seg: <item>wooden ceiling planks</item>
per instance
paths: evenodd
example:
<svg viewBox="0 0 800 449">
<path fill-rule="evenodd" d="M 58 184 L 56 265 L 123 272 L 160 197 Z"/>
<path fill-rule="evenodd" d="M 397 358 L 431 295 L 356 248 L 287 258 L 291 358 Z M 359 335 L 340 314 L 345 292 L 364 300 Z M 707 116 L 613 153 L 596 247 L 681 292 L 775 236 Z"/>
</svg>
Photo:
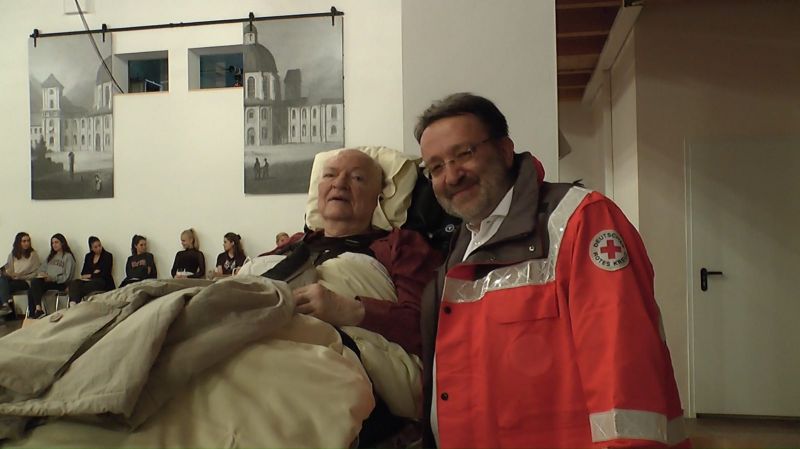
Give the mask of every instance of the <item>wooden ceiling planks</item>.
<svg viewBox="0 0 800 449">
<path fill-rule="evenodd" d="M 614 21 L 622 4 L 622 0 L 556 0 L 556 29 L 558 85 L 558 95 L 560 100 L 571 99 L 580 99 L 596 65 Z"/>
</svg>

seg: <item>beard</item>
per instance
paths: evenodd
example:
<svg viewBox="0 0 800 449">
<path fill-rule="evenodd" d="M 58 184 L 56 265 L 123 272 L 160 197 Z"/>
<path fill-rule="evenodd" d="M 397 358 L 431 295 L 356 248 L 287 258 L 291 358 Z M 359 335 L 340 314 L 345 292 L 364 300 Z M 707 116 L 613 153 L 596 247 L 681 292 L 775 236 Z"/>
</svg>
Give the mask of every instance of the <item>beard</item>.
<svg viewBox="0 0 800 449">
<path fill-rule="evenodd" d="M 441 191 L 436 191 L 436 196 L 443 209 L 449 214 L 460 218 L 466 222 L 476 224 L 489 216 L 508 191 L 510 180 L 509 175 L 501 160 L 497 158 L 487 163 L 481 175 L 468 171 L 455 185 L 444 185 Z"/>
</svg>

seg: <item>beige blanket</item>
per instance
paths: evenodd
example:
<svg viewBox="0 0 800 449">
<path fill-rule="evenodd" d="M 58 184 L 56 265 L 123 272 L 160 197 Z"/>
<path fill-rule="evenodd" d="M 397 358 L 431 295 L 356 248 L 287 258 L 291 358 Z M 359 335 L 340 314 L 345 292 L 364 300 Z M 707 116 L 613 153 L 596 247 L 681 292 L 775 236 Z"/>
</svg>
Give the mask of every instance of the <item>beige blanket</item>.
<svg viewBox="0 0 800 449">
<path fill-rule="evenodd" d="M 34 334 L 59 345 L 58 350 L 43 351 L 59 359 L 24 372 L 37 382 L 33 388 L 18 375 L 10 377 L 18 391 L 12 401 L 0 401 L 0 412 L 13 423 L 17 415 L 60 417 L 30 431 L 24 439 L 6 442 L 13 447 L 345 447 L 352 443 L 374 405 L 371 382 L 354 354 L 342 346 L 338 333 L 329 325 L 310 317 L 292 314 L 293 304 L 287 285 L 253 276 L 228 278 L 211 285 L 202 281 L 158 281 L 134 285 L 96 298 L 68 311 L 56 321 L 45 319 L 16 337 L 14 344 L 32 340 Z M 356 327 L 344 328 L 355 339 L 362 354 L 362 361 L 378 392 L 395 415 L 419 417 L 421 392 L 419 360 L 379 335 Z M 390 276 L 377 261 L 364 255 L 347 255 L 324 263 L 318 270 L 319 281 L 341 295 L 367 296 L 396 301 Z M 13 347 L 0 339 L 0 370 L 3 365 L 2 349 Z M 85 343 L 75 344 L 79 338 L 63 338 L 72 334 L 84 335 Z M 44 346 L 34 344 L 32 355 Z"/>
<path fill-rule="evenodd" d="M 286 285 L 259 277 L 230 278 L 209 286 L 201 281 L 154 281 L 133 285 L 99 297 L 0 339 L 0 432 L 9 437 L 27 416 L 63 417 L 31 431 L 25 439 L 10 442 L 12 446 L 223 447 L 289 446 L 298 447 L 348 447 L 374 405 L 369 380 L 352 352 L 344 348 L 334 328 L 313 318 L 293 315 L 293 301 Z M 20 361 L 35 362 L 33 369 Z"/>
<path fill-rule="evenodd" d="M 355 326 L 347 326 L 342 330 L 353 338 L 361 352 L 361 358 L 365 368 L 373 382 L 376 391 L 386 403 L 392 413 L 397 416 L 415 419 L 420 418 L 422 410 L 421 360 L 416 356 L 410 355 L 397 344 L 389 341 L 379 334 Z M 375 259 L 367 255 L 355 253 L 345 253 L 318 266 L 316 270 L 321 284 L 340 295 L 347 297 L 363 296 L 397 302 L 396 289 L 387 270 Z M 415 332 L 416 328 L 408 331 Z"/>
<path fill-rule="evenodd" d="M 212 448 L 231 447 L 348 447 L 358 435 L 361 423 L 375 406 L 370 384 L 355 355 L 342 346 L 338 334 L 328 325 L 311 317 L 295 316 L 290 325 L 272 338 L 252 345 L 193 381 L 139 428 L 133 432 L 121 431 L 74 420 L 61 419 L 36 428 L 24 439 L 11 442 L 12 447 L 208 447 Z"/>
<path fill-rule="evenodd" d="M 361 359 L 374 385 L 376 391 L 386 403 L 392 413 L 397 416 L 415 419 L 421 418 L 422 407 L 421 362 L 417 356 L 408 354 L 398 345 L 385 339 L 379 334 L 357 327 L 343 327 L 345 332 L 353 338 L 362 354 Z M 318 282 L 327 288 L 345 297 L 362 296 L 397 302 L 396 289 L 386 268 L 376 259 L 368 255 L 357 253 L 344 253 L 337 257 L 326 261 L 315 268 L 309 266 L 310 273 L 304 273 L 293 280 L 293 286 L 297 287 L 313 282 Z M 284 256 L 269 255 L 253 259 L 243 267 L 241 273 L 264 273 L 283 260 Z M 409 332 L 418 331 L 410 328 Z"/>
</svg>

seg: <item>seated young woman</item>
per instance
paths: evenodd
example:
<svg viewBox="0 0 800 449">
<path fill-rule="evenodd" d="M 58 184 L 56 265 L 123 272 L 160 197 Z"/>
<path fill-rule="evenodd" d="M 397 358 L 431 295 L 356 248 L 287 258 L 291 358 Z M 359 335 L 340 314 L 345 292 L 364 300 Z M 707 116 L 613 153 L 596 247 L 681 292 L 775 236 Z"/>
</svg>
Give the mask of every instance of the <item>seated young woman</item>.
<svg viewBox="0 0 800 449">
<path fill-rule="evenodd" d="M 293 289 L 297 312 L 314 316 L 335 326 L 357 326 L 377 333 L 401 346 L 410 354 L 420 355 L 421 349 L 421 337 L 418 331 L 420 315 L 420 297 L 425 286 L 443 259 L 417 232 L 395 228 L 389 231 L 373 228 L 372 220 L 383 186 L 383 170 L 369 155 L 357 150 L 343 150 L 325 163 L 318 187 L 318 209 L 324 223 L 323 229 L 307 233 L 299 243 L 291 245 L 292 249 L 286 258 L 262 275 L 270 278 L 289 282 Z M 380 269 L 385 270 L 390 288 L 380 297 L 353 296 L 332 290 L 331 284 L 314 280 L 307 282 L 302 280 L 310 262 L 315 267 L 346 254 L 368 257 L 378 262 Z"/>
<path fill-rule="evenodd" d="M 245 263 L 246 257 L 241 241 L 241 236 L 233 232 L 229 232 L 224 235 L 223 244 L 224 251 L 217 256 L 215 271 L 213 276 L 218 277 L 230 276 L 235 273 Z"/>
<path fill-rule="evenodd" d="M 140 235 L 134 235 L 132 239 L 131 248 L 132 255 L 126 260 L 126 277 L 120 285 L 120 288 L 132 283 L 147 279 L 153 279 L 157 278 L 157 270 L 153 255 L 147 251 L 147 241 L 145 237 Z"/>
<path fill-rule="evenodd" d="M 47 290 L 56 290 L 63 291 L 74 277 L 75 266 L 76 262 L 66 239 L 61 233 L 55 233 L 51 239 L 51 250 L 46 260 L 42 263 L 36 276 L 31 281 L 31 285 L 28 294 L 28 313 L 30 317 L 35 319 L 44 316 L 44 312 L 41 302 L 42 297 Z"/>
<path fill-rule="evenodd" d="M 113 255 L 105 250 L 99 238 L 90 235 L 88 242 L 90 250 L 85 256 L 80 278 L 70 281 L 68 288 L 68 292 L 71 305 L 78 303 L 87 295 L 92 292 L 101 292 L 111 290 L 115 288 L 115 284 L 112 273 L 113 263 Z"/>
<path fill-rule="evenodd" d="M 181 232 L 180 240 L 183 250 L 176 253 L 171 272 L 173 278 L 203 278 L 205 275 L 205 259 L 204 255 L 199 249 L 199 242 L 195 230 L 191 228 Z"/>
<path fill-rule="evenodd" d="M 20 232 L 16 234 L 12 247 L 12 250 L 8 257 L 6 264 L 0 270 L 0 308 L 5 307 L 9 317 L 13 319 L 16 315 L 14 307 L 13 294 L 22 291 L 28 291 L 30 284 L 30 280 L 35 277 L 40 264 L 40 260 L 38 254 L 32 247 L 31 238 L 27 232 Z"/>
</svg>

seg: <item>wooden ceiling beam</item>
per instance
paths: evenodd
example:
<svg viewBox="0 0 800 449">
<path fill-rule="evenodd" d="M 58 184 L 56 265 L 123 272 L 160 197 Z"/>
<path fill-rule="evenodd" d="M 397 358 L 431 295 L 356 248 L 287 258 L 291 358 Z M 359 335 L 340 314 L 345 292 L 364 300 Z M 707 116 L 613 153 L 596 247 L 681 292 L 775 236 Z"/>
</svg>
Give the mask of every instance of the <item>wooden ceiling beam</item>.
<svg viewBox="0 0 800 449">
<path fill-rule="evenodd" d="M 559 101 L 569 101 L 580 100 L 586 95 L 590 85 L 612 27 L 624 3 L 624 0 L 555 0 L 557 48 L 557 91 Z"/>
<path fill-rule="evenodd" d="M 572 75 L 583 74 L 587 74 L 591 75 L 594 71 L 591 69 L 579 69 L 575 70 L 558 70 L 557 73 L 559 75 Z"/>
<path fill-rule="evenodd" d="M 559 89 L 563 88 L 574 87 L 585 87 L 588 83 L 591 77 L 591 73 L 578 73 L 574 74 L 557 74 L 557 85 Z"/>
<path fill-rule="evenodd" d="M 557 54 L 560 56 L 585 55 L 599 55 L 602 51 L 606 38 L 605 36 L 595 36 L 591 37 L 565 38 L 557 38 Z"/>
<path fill-rule="evenodd" d="M 559 101 L 578 101 L 582 98 L 584 89 L 582 88 L 573 88 L 569 89 L 558 89 L 557 93 Z"/>
<path fill-rule="evenodd" d="M 574 70 L 593 70 L 598 60 L 598 55 L 583 55 L 563 56 L 559 55 L 557 58 L 557 69 L 561 71 Z"/>
<path fill-rule="evenodd" d="M 596 30 L 592 31 L 577 31 L 558 33 L 556 35 L 557 38 L 587 37 L 601 36 L 606 37 L 609 32 L 600 30 Z"/>
<path fill-rule="evenodd" d="M 575 9 L 582 9 L 604 7 L 621 7 L 623 2 L 620 0 L 556 0 L 556 10 Z"/>
<path fill-rule="evenodd" d="M 556 29 L 557 35 L 562 35 L 566 36 L 581 33 L 585 34 L 590 33 L 606 35 L 613 25 L 619 7 L 606 7 L 588 10 L 572 9 L 556 11 Z"/>
</svg>

